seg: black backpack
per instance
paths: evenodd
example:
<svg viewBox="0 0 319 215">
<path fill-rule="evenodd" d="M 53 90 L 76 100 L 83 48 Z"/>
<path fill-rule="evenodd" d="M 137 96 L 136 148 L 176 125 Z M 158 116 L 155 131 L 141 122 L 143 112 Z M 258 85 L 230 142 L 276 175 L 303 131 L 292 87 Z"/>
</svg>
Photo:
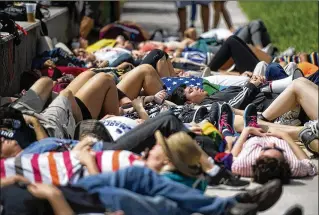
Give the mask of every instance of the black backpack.
<svg viewBox="0 0 319 215">
<path fill-rule="evenodd" d="M 0 12 L 0 21 L 2 28 L 1 26 L 0 32 L 8 32 L 8 33 L 13 35 L 14 37 L 14 41 L 15 45 L 19 45 L 21 41 L 17 26 L 16 27 L 15 21 L 14 21 L 4 14 L 1 14 Z"/>
</svg>

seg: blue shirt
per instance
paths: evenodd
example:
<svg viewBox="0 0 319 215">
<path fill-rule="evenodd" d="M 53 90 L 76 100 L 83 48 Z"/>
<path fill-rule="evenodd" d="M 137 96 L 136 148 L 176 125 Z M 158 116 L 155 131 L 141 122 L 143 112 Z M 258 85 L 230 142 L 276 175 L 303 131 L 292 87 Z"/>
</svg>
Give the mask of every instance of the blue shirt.
<svg viewBox="0 0 319 215">
<path fill-rule="evenodd" d="M 34 142 L 22 151 L 21 155 L 26 154 L 38 154 L 47 152 L 60 150 L 63 151 L 71 150 L 79 141 L 75 140 L 66 139 L 50 138 L 46 138 L 39 141 Z M 97 151 L 102 151 L 103 149 L 103 142 L 101 141 L 102 142 L 97 142 L 92 146 L 92 150 Z"/>
</svg>

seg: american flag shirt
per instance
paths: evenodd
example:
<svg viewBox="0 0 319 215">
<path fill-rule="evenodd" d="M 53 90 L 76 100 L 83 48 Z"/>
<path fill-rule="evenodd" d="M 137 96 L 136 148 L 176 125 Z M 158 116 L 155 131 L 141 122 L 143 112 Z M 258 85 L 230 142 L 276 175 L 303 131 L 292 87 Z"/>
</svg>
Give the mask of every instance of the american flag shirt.
<svg viewBox="0 0 319 215">
<path fill-rule="evenodd" d="M 244 144 L 242 149 L 237 158 L 233 161 L 232 168 L 232 172 L 240 175 L 244 177 L 253 177 L 252 165 L 255 164 L 256 160 L 261 152 L 263 147 L 265 147 L 271 143 L 275 143 L 277 147 L 278 147 L 284 150 L 284 158 L 288 161 L 293 177 L 298 177 L 313 176 L 317 174 L 318 172 L 316 167 L 310 159 L 306 159 L 300 160 L 297 158 L 287 142 L 281 139 L 274 137 L 253 137 L 249 139 Z"/>
<path fill-rule="evenodd" d="M 2 159 L 0 161 L 0 174 L 1 178 L 5 178 L 16 175 L 21 175 L 28 179 L 32 183 L 36 182 L 41 183 L 59 185 L 65 185 L 69 183 L 76 183 L 81 178 L 89 175 L 87 168 L 81 165 L 74 152 L 70 151 L 65 152 L 50 152 L 39 154 L 26 154 L 12 158 Z M 141 157 L 129 151 L 121 150 L 117 151 L 110 150 L 104 151 L 97 152 L 95 157 L 97 166 L 100 172 L 107 172 L 116 171 L 123 168 L 135 165 L 144 166 L 145 164 Z"/>
</svg>

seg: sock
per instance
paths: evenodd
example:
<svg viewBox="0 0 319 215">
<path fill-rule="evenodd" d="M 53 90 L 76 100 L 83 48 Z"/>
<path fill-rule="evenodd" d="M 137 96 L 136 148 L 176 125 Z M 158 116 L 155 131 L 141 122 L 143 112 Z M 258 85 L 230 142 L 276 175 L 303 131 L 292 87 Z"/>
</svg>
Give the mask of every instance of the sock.
<svg viewBox="0 0 319 215">
<path fill-rule="evenodd" d="M 268 122 L 272 122 L 271 121 L 264 117 L 263 114 L 259 114 L 258 117 L 258 119 Z"/>
<path fill-rule="evenodd" d="M 213 158 L 209 157 L 208 160 L 212 165 L 213 165 L 215 166 L 211 169 L 205 172 L 210 176 L 213 177 L 217 175 L 219 173 L 220 169 L 220 168 L 219 166 L 215 164 L 215 162 Z"/>
<path fill-rule="evenodd" d="M 223 136 L 225 137 L 229 136 L 233 136 L 233 133 L 227 129 L 223 129 L 222 132 Z"/>
</svg>

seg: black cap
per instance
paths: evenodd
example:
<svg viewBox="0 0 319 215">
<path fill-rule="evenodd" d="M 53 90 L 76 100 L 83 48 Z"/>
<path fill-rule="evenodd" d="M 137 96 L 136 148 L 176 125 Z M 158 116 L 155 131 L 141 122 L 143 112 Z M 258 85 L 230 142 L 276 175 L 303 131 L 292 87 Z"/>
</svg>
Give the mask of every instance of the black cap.
<svg viewBox="0 0 319 215">
<path fill-rule="evenodd" d="M 11 139 L 16 140 L 19 145 L 23 149 L 30 145 L 32 143 L 36 141 L 36 136 L 33 128 L 25 122 L 22 112 L 16 109 L 9 107 L 0 107 L 0 137 L 3 137 L 7 139 Z"/>
</svg>

